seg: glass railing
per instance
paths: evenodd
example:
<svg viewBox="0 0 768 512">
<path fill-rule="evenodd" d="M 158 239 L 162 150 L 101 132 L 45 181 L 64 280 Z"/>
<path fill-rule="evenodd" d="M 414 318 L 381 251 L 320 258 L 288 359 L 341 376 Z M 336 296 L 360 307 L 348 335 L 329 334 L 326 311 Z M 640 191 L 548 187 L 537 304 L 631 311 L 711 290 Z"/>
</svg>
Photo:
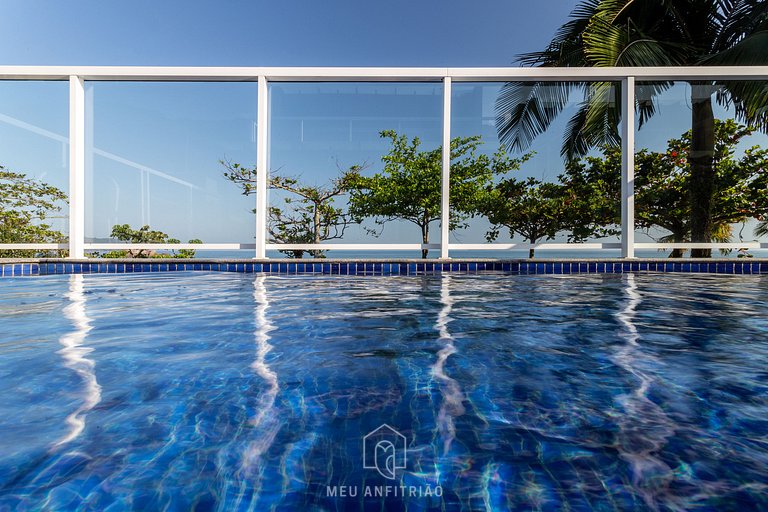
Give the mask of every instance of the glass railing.
<svg viewBox="0 0 768 512">
<path fill-rule="evenodd" d="M 97 257 L 375 258 L 738 257 L 763 256 L 768 249 L 768 136 L 768 68 L 122 68 L 0 67 L 0 257 L 65 256 L 72 258 Z"/>
</svg>

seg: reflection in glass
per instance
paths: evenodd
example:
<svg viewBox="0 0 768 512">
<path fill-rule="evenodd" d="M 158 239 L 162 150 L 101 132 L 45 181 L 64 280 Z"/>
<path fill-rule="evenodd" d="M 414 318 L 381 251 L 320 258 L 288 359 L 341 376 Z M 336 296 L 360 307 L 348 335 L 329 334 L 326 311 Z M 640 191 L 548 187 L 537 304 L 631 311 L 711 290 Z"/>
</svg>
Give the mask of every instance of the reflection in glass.
<svg viewBox="0 0 768 512">
<path fill-rule="evenodd" d="M 133 230 L 147 225 L 183 242 L 196 239 L 209 243 L 254 243 L 255 229 L 253 198 L 246 197 L 224 177 L 223 161 L 253 162 L 256 158 L 256 109 L 257 87 L 256 83 L 146 83 L 97 82 L 86 84 L 87 133 L 86 140 L 86 234 L 87 242 L 111 242 L 110 236 L 115 225 L 128 224 Z"/>
<path fill-rule="evenodd" d="M 335 181 L 351 168 L 359 166 L 363 175 L 369 176 L 382 171 L 384 164 L 381 159 L 392 149 L 392 141 L 381 133 L 390 130 L 411 139 L 418 136 L 423 152 L 440 147 L 442 130 L 442 85 L 435 83 L 271 83 L 270 88 L 271 116 L 270 147 L 270 172 L 275 176 L 293 179 L 307 188 L 332 189 Z M 369 217 L 360 224 L 351 224 L 334 243 L 422 243 L 422 234 L 418 227 L 410 222 L 397 220 L 378 226 Z M 279 208 L 283 214 L 291 211 L 299 196 L 283 187 L 273 187 L 269 195 L 271 208 Z M 302 229 L 289 233 L 274 243 L 299 243 L 303 239 L 314 241 L 311 230 Z M 346 214 L 348 196 L 340 195 L 330 205 Z M 352 254 L 334 250 L 329 256 L 336 257 L 374 255 L 370 252 Z M 439 243 L 439 230 L 435 221 L 430 236 L 431 243 Z M 396 252 L 390 256 L 417 256 L 417 251 L 408 254 Z M 280 253 L 272 252 L 269 257 L 279 257 Z"/>
</svg>

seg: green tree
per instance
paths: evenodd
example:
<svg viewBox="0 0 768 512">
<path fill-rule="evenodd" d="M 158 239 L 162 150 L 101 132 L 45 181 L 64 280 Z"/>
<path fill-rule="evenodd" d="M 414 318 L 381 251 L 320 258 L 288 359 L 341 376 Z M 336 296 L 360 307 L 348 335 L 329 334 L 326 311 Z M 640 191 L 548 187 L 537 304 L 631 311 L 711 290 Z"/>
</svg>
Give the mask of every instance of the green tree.
<svg viewBox="0 0 768 512">
<path fill-rule="evenodd" d="M 744 222 L 751 218 L 761 218 L 768 213 L 768 174 L 764 171 L 768 165 L 768 150 L 755 146 L 746 149 L 740 157 L 736 157 L 736 149 L 740 142 L 755 131 L 731 120 L 725 121 L 715 120 L 715 148 L 713 163 L 715 170 L 714 191 L 711 211 L 713 240 L 725 242 L 732 240 L 731 225 Z M 692 134 L 690 130 L 677 139 L 670 139 L 666 152 L 654 152 L 644 149 L 637 153 L 635 159 L 635 213 L 637 226 L 648 231 L 659 228 L 669 231 L 669 235 L 661 237 L 659 241 L 686 242 L 691 241 L 691 199 L 688 191 L 695 171 L 691 159 Z M 603 236 L 617 233 L 616 227 L 620 222 L 620 193 L 621 151 L 614 147 L 604 147 L 602 157 L 593 156 L 568 163 L 565 173 L 559 178 L 571 192 L 574 203 L 569 216 L 572 227 L 581 230 L 580 236 L 593 234 Z M 674 250 L 672 256 L 681 257 L 684 251 Z"/>
<path fill-rule="evenodd" d="M 380 132 L 381 137 L 390 139 L 391 147 L 388 153 L 382 157 L 383 171 L 372 176 L 358 176 L 350 192 L 350 212 L 358 221 L 371 216 L 379 227 L 394 220 L 402 220 L 415 224 L 420 230 L 422 244 L 428 244 L 431 224 L 441 219 L 442 147 L 423 151 L 419 137 L 410 139 L 391 130 Z M 501 172 L 502 162 L 507 156 L 499 154 L 492 159 L 475 151 L 482 144 L 479 136 L 454 138 L 451 142 L 450 205 L 450 229 L 462 228 L 470 216 L 476 212 L 477 204 L 496 171 Z M 523 160 L 513 160 L 504 165 L 518 165 Z M 422 258 L 427 258 L 428 250 L 422 248 Z"/>
<path fill-rule="evenodd" d="M 313 186 L 302 183 L 296 178 L 283 176 L 275 172 L 270 173 L 268 183 L 269 189 L 280 190 L 290 193 L 283 200 L 281 206 L 270 206 L 268 224 L 269 235 L 272 243 L 297 244 L 319 244 L 323 241 L 342 238 L 348 226 L 355 222 L 345 210 L 335 205 L 335 199 L 346 194 L 351 186 L 359 176 L 361 166 L 353 166 L 336 177 L 326 186 Z M 257 167 L 248 167 L 222 160 L 221 164 L 225 167 L 224 177 L 241 187 L 244 195 L 256 194 Z M 323 258 L 326 252 L 320 250 L 285 250 L 279 251 L 296 258 L 302 258 L 306 251 L 316 258 Z"/>
<path fill-rule="evenodd" d="M 137 230 L 133 229 L 127 224 L 113 226 L 111 234 L 111 237 L 123 242 L 135 244 L 175 244 L 180 243 L 178 239 L 171 238 L 164 232 L 150 229 L 148 225 L 143 226 Z M 188 249 L 172 250 L 170 254 L 146 249 L 129 249 L 123 250 L 110 251 L 102 256 L 106 258 L 193 258 L 195 255 L 195 250 Z M 191 244 L 199 244 L 204 242 L 198 239 L 194 239 L 187 242 Z"/>
<path fill-rule="evenodd" d="M 575 67 L 739 65 L 768 65 L 768 2 L 757 0 L 583 0 L 572 13 L 571 19 L 558 30 L 545 50 L 521 55 L 523 65 Z M 579 109 L 570 120 L 564 139 L 562 153 L 570 159 L 583 157 L 590 148 L 618 144 L 619 99 L 610 83 L 538 82 L 506 83 L 496 102 L 497 124 L 500 139 L 512 149 L 525 149 L 537 135 L 545 131 L 567 103 L 571 90 L 582 88 L 585 96 Z M 689 209 L 688 227 L 692 241 L 710 242 L 716 221 L 713 209 L 715 190 L 715 122 L 712 104 L 714 99 L 720 104 L 733 106 L 738 119 L 765 132 L 768 127 L 768 86 L 765 82 L 709 81 L 691 81 L 691 98 L 690 177 L 688 181 Z M 671 86 L 671 82 L 639 83 L 636 88 L 640 126 L 657 112 L 655 98 Z M 710 250 L 694 250 L 694 256 L 710 256 Z"/>
<path fill-rule="evenodd" d="M 486 238 L 490 243 L 498 238 L 502 226 L 507 228 L 512 236 L 518 234 L 528 243 L 535 244 L 541 240 L 550 240 L 566 227 L 565 221 L 567 217 L 568 197 L 564 187 L 555 183 L 542 182 L 534 178 L 520 180 L 509 177 L 488 188 L 483 198 L 478 204 L 478 213 L 487 217 L 493 227 L 486 233 Z M 533 247 L 529 251 L 529 258 L 534 258 L 535 251 Z"/>
<path fill-rule="evenodd" d="M 60 243 L 66 241 L 66 237 L 60 232 L 53 229 L 46 221 L 60 212 L 67 199 L 66 194 L 57 188 L 37 180 L 28 177 L 24 174 L 10 171 L 0 165 L 0 243 Z M 25 250 L 0 250 L 0 257 L 34 257 L 48 254 L 48 251 Z"/>
</svg>

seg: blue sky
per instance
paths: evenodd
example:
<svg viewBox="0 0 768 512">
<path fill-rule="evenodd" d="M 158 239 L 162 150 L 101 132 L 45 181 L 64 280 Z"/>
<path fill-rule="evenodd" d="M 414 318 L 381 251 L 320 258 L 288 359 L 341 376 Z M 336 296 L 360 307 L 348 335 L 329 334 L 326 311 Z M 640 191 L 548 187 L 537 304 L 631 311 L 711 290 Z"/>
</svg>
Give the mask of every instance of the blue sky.
<svg viewBox="0 0 768 512">
<path fill-rule="evenodd" d="M 128 2 L 112 0 L 2 0 L 3 14 L 0 20 L 0 62 L 4 64 L 173 65 L 238 66 L 262 65 L 281 66 L 502 66 L 511 64 L 516 53 L 540 48 L 576 3 L 566 0 L 414 0 L 365 1 L 355 0 L 297 0 L 265 1 L 251 0 L 185 1 L 132 0 Z"/>
<path fill-rule="evenodd" d="M 389 66 L 513 66 L 518 53 L 542 49 L 576 3 L 562 0 L 516 1 L 277 1 L 78 1 L 2 0 L 3 15 L 0 19 L 0 65 Z M 235 187 L 222 179 L 219 159 L 255 164 L 256 84 L 97 83 L 87 86 L 94 141 L 87 176 L 86 236 L 105 238 L 115 223 L 148 224 L 181 239 L 200 238 L 207 242 L 253 242 L 253 198 L 243 197 Z M 442 90 L 440 84 L 273 84 L 272 89 L 271 167 L 319 185 L 334 176 L 339 167 L 368 162 L 371 172 L 380 170 L 380 157 L 388 147 L 378 136 L 378 131 L 391 128 L 423 139 L 425 149 L 440 145 Z M 0 83 L 0 164 L 45 180 L 67 190 L 67 83 Z M 497 84 L 456 84 L 454 92 L 453 135 L 483 134 L 488 153 L 498 148 L 492 121 Z M 661 114 L 638 134 L 638 147 L 656 146 L 688 129 L 690 114 L 683 86 L 673 89 L 663 100 Z M 559 152 L 562 130 L 579 98 L 575 99 L 551 130 L 535 142 L 536 157 L 521 171 L 526 174 L 552 179 L 563 169 Z M 378 242 L 417 242 L 419 237 L 413 226 L 389 225 Z M 485 225 L 476 221 L 471 228 L 455 235 L 457 241 L 483 242 Z M 376 241 L 357 228 L 345 235 L 345 242 Z M 433 226 L 433 242 L 439 241 L 438 225 Z M 280 194 L 271 194 L 272 202 L 280 202 Z"/>
</svg>

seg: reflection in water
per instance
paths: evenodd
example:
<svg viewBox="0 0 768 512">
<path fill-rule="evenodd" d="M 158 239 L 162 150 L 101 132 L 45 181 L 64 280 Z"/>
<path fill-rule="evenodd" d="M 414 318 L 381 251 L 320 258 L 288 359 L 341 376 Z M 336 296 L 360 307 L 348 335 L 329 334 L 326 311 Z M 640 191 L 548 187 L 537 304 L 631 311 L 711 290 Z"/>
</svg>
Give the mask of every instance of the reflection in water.
<svg viewBox="0 0 768 512">
<path fill-rule="evenodd" d="M 60 337 L 59 342 L 63 347 L 58 353 L 63 357 L 65 366 L 75 372 L 83 381 L 83 404 L 65 419 L 70 431 L 54 444 L 54 448 L 70 442 L 79 436 L 85 428 L 85 414 L 96 406 L 101 401 L 101 388 L 97 381 L 94 369 L 95 365 L 94 361 L 85 357 L 94 349 L 83 346 L 86 337 L 92 327 L 85 311 L 86 301 L 84 291 L 83 275 L 75 274 L 69 276 L 69 290 L 66 296 L 70 303 L 63 310 L 64 316 L 72 323 L 74 330 Z"/>
<path fill-rule="evenodd" d="M 626 413 L 619 419 L 618 449 L 621 457 L 629 463 L 632 473 L 633 484 L 648 506 L 655 509 L 658 495 L 664 493 L 664 489 L 673 476 L 670 467 L 658 456 L 668 440 L 675 432 L 675 425 L 659 406 L 648 397 L 650 389 L 656 378 L 642 371 L 642 366 L 657 368 L 661 367 L 661 362 L 655 357 L 643 351 L 638 341 L 640 336 L 634 322 L 641 299 L 633 274 L 627 274 L 625 291 L 626 307 L 615 315 L 618 321 L 622 325 L 624 344 L 612 358 L 616 364 L 631 374 L 639 381 L 639 385 L 631 393 L 620 395 L 617 399 Z"/>
<path fill-rule="evenodd" d="M 270 337 L 269 332 L 275 328 L 267 318 L 267 311 L 269 306 L 265 283 L 265 276 L 261 275 L 256 277 L 254 281 L 255 321 L 254 335 L 256 347 L 256 357 L 251 366 L 255 373 L 264 381 L 266 388 L 259 396 L 255 409 L 255 414 L 249 421 L 257 437 L 250 442 L 245 455 L 244 465 L 246 469 L 258 472 L 262 469 L 262 458 L 273 443 L 280 426 L 277 418 L 275 402 L 279 389 L 277 374 L 272 370 L 266 362 L 266 357 L 273 347 L 269 343 Z"/>
<path fill-rule="evenodd" d="M 445 373 L 445 367 L 448 357 L 457 352 L 454 342 L 454 338 L 449 331 L 448 324 L 452 319 L 450 315 L 452 310 L 453 302 L 450 293 L 451 276 L 443 275 L 441 281 L 441 292 L 440 301 L 442 305 L 435 327 L 439 334 L 439 340 L 442 344 L 442 348 L 437 352 L 437 359 L 432 367 L 432 376 L 440 381 L 443 397 L 437 420 L 439 431 L 443 440 L 443 455 L 448 452 L 455 437 L 455 427 L 454 418 L 463 415 L 465 411 L 463 404 L 464 397 L 458 382 Z"/>
</svg>

